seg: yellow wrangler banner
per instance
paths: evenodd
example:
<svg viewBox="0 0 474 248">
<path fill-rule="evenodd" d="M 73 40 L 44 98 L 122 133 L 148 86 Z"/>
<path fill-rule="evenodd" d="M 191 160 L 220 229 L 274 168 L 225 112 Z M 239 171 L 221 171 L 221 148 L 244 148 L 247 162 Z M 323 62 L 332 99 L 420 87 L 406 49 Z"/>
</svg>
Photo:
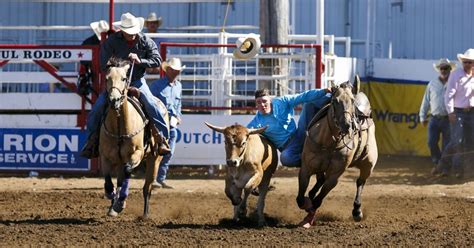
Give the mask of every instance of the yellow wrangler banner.
<svg viewBox="0 0 474 248">
<path fill-rule="evenodd" d="M 376 135 L 378 146 L 379 154 L 406 155 L 429 156 L 429 150 L 427 144 L 427 128 L 423 127 L 419 120 L 419 110 L 427 82 L 415 81 L 369 78 L 368 83 L 362 84 L 362 90 L 369 98 L 372 108 L 372 114 L 376 127 Z"/>
</svg>

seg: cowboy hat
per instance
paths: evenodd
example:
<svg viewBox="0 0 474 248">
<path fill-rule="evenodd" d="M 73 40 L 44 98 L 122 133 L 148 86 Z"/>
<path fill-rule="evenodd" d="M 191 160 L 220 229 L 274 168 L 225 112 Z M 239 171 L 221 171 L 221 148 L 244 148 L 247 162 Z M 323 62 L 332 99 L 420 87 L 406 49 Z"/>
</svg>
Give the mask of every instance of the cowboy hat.
<svg viewBox="0 0 474 248">
<path fill-rule="evenodd" d="M 471 48 L 471 49 L 466 50 L 464 54 L 457 54 L 457 57 L 460 62 L 462 62 L 464 60 L 474 60 L 474 49 Z"/>
<path fill-rule="evenodd" d="M 450 69 L 453 70 L 456 68 L 456 64 L 455 63 L 450 61 L 449 59 L 445 58 L 441 58 L 439 61 L 433 64 L 434 69 L 438 72 L 440 72 L 440 67 L 444 65 L 448 65 L 452 68 Z"/>
<path fill-rule="evenodd" d="M 233 52 L 234 57 L 242 60 L 249 59 L 254 57 L 258 54 L 261 44 L 261 42 L 259 36 L 253 33 L 251 33 L 244 37 L 238 38 L 236 42 L 237 47 Z"/>
<path fill-rule="evenodd" d="M 163 62 L 161 66 L 164 72 L 165 71 L 166 71 L 168 67 L 172 68 L 174 70 L 180 71 L 186 68 L 186 66 L 181 64 L 181 60 L 178 58 L 172 58 L 168 61 Z"/>
<path fill-rule="evenodd" d="M 151 12 L 148 16 L 146 20 L 145 18 L 145 24 L 149 22 L 157 22 L 157 26 L 160 27 L 162 23 L 162 17 L 157 17 L 156 13 L 155 12 Z"/>
<path fill-rule="evenodd" d="M 122 14 L 121 19 L 120 21 L 116 22 L 113 23 L 113 25 L 118 27 L 122 31 L 126 33 L 131 35 L 138 34 L 143 29 L 144 23 L 144 18 L 140 17 L 136 17 L 132 15 L 133 14 L 127 12 L 127 13 Z"/>
<path fill-rule="evenodd" d="M 101 33 L 109 31 L 109 26 L 107 22 L 108 21 L 102 20 L 99 21 L 90 23 L 90 25 L 91 29 L 92 29 L 99 40 L 101 40 Z"/>
</svg>

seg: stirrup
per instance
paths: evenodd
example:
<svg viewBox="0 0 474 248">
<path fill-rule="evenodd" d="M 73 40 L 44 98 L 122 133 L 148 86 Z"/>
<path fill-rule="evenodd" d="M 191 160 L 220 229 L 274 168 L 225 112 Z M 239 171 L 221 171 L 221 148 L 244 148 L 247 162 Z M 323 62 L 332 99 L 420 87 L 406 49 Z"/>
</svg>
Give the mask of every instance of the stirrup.
<svg viewBox="0 0 474 248">
<path fill-rule="evenodd" d="M 169 154 L 170 154 L 171 151 L 169 147 L 166 143 L 156 143 L 156 145 L 155 152 L 159 155 L 163 156 Z"/>
<path fill-rule="evenodd" d="M 84 146 L 81 150 L 80 152 L 80 156 L 90 159 L 96 158 L 99 157 L 99 150 L 98 137 L 94 137 L 94 135 L 89 138 Z"/>
<path fill-rule="evenodd" d="M 90 159 L 96 158 L 99 157 L 98 145 L 94 144 L 89 144 L 89 141 L 82 149 L 80 153 L 80 156 Z"/>
</svg>

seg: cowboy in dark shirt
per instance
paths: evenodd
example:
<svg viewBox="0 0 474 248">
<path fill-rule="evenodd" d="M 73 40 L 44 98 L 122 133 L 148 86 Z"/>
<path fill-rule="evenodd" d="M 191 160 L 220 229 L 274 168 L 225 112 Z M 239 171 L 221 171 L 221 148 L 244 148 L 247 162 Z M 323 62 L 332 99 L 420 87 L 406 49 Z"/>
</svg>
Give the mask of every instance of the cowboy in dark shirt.
<svg viewBox="0 0 474 248">
<path fill-rule="evenodd" d="M 106 71 L 106 66 L 109 59 L 113 56 L 118 58 L 131 60 L 134 64 L 133 68 L 131 82 L 131 86 L 138 88 L 140 92 L 139 99 L 152 124 L 153 135 L 158 144 L 155 148 L 160 155 L 168 154 L 170 150 L 166 141 L 169 137 L 169 131 L 163 117 L 166 113 L 161 113 L 157 103 L 144 78 L 146 68 L 159 67 L 162 61 L 155 43 L 141 32 L 144 23 L 144 19 L 140 17 L 136 17 L 129 13 L 124 13 L 121 18 L 121 21 L 113 24 L 120 27 L 120 31 L 112 34 L 108 38 L 102 45 L 100 56 L 100 66 L 102 71 Z M 100 120 L 105 113 L 106 109 L 106 96 L 104 92 L 98 98 L 90 112 L 87 123 L 88 141 L 82 150 L 81 155 L 88 158 L 98 157 L 98 141 Z"/>
</svg>

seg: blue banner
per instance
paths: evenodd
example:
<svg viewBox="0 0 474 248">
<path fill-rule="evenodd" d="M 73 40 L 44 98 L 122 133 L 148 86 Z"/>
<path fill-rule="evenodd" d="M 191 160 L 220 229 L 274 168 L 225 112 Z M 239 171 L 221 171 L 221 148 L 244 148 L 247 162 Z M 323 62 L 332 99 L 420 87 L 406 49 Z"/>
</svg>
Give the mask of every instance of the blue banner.
<svg viewBox="0 0 474 248">
<path fill-rule="evenodd" d="M 86 171 L 90 170 L 90 164 L 89 160 L 79 156 L 79 152 L 86 140 L 85 133 L 77 129 L 38 129 L 16 128 L 0 128 L 0 170 L 39 170 L 78 171 Z"/>
</svg>

